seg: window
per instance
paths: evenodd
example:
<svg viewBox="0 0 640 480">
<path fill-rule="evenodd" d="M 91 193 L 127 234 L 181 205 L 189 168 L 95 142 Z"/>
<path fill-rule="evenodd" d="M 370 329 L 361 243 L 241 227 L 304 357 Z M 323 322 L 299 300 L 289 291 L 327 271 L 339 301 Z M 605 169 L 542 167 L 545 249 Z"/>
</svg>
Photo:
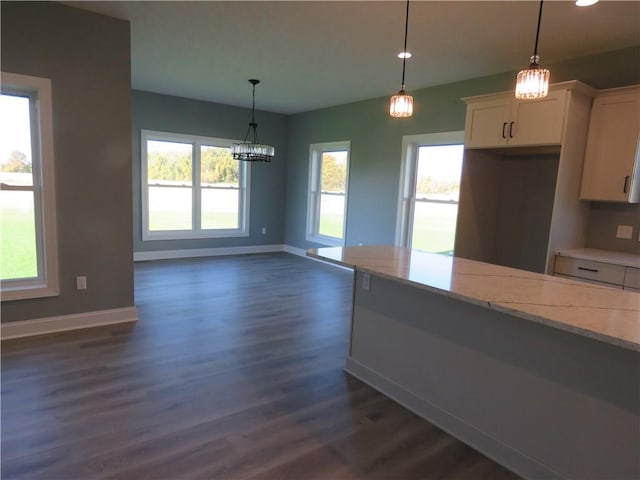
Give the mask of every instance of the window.
<svg viewBox="0 0 640 480">
<path fill-rule="evenodd" d="M 306 240 L 322 244 L 339 246 L 344 244 L 346 220 L 346 210 L 350 141 L 313 144 L 310 147 L 309 191 Z"/>
<path fill-rule="evenodd" d="M 2 72 L 2 88 L 0 99 L 0 277 L 3 300 L 11 300 L 52 296 L 58 295 L 58 276 L 55 207 L 55 187 L 52 124 L 51 84 L 49 79 Z"/>
<path fill-rule="evenodd" d="M 158 132 L 142 130 L 142 170 L 143 240 L 249 236 L 249 198 L 250 168 L 248 163 L 234 160 L 230 152 L 231 140 Z"/>
<path fill-rule="evenodd" d="M 463 132 L 446 132 L 442 133 L 410 136 L 403 137 L 403 163 L 399 192 L 398 221 L 396 231 L 396 244 L 430 252 L 453 254 L 457 216 L 460 178 L 464 148 L 463 143 Z"/>
</svg>

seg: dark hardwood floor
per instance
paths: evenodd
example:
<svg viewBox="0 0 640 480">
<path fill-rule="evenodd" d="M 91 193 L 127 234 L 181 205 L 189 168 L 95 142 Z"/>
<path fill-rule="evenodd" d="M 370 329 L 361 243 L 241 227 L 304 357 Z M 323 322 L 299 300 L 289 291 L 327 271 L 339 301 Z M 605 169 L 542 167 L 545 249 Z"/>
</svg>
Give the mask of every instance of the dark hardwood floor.
<svg viewBox="0 0 640 480">
<path fill-rule="evenodd" d="M 515 475 L 343 372 L 348 340 L 352 278 L 351 272 L 287 254 L 254 255 L 141 263 L 135 265 L 136 301 L 140 319 L 134 326 L 115 326 L 2 342 L 1 412 L 1 473 L 3 479 L 331 479 L 515 479 Z"/>
</svg>

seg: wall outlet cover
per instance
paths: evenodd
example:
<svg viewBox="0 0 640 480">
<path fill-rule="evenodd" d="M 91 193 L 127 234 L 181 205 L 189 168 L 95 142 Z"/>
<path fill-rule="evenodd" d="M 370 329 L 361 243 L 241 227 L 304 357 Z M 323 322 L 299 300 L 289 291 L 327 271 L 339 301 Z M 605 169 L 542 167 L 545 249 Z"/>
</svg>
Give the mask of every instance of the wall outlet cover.
<svg viewBox="0 0 640 480">
<path fill-rule="evenodd" d="M 617 228 L 616 238 L 627 239 L 631 239 L 633 235 L 633 226 L 623 225 L 618 225 Z"/>
</svg>

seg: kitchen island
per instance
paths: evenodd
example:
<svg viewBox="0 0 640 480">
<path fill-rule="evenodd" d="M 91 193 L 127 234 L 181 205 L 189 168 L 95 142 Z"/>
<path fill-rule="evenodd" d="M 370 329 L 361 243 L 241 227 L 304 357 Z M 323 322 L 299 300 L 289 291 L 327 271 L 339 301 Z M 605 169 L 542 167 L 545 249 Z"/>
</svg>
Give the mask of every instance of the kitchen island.
<svg viewBox="0 0 640 480">
<path fill-rule="evenodd" d="M 308 251 L 309 256 L 354 269 L 354 288 L 350 345 L 345 370 L 526 478 L 640 478 L 640 294 L 448 256 L 431 254 L 393 246 L 328 247 Z"/>
</svg>

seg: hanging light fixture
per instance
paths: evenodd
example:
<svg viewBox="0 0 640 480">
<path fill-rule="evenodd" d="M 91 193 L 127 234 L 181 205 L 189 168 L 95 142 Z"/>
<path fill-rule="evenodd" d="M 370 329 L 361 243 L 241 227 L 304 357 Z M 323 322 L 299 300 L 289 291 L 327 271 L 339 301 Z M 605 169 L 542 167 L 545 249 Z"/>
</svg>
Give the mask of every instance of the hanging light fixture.
<svg viewBox="0 0 640 480">
<path fill-rule="evenodd" d="M 401 88 L 399 92 L 391 97 L 390 106 L 390 115 L 393 117 L 408 117 L 412 116 L 413 110 L 413 97 L 405 92 L 405 75 L 406 59 L 412 55 L 407 50 L 408 23 L 409 13 L 409 0 L 407 0 L 406 5 L 405 31 L 404 40 L 404 50 L 397 56 L 403 59 Z"/>
<path fill-rule="evenodd" d="M 255 121 L 255 87 L 260 81 L 256 79 L 247 80 L 252 84 L 253 92 L 253 99 L 251 115 L 251 121 L 248 128 L 243 142 L 231 145 L 231 152 L 234 159 L 244 161 L 257 161 L 270 162 L 274 156 L 275 150 L 273 146 L 260 144 L 257 132 L 257 124 Z M 252 131 L 252 141 L 248 140 Z"/>
<path fill-rule="evenodd" d="M 543 4 L 543 0 L 540 1 L 538 20 L 533 55 L 530 60 L 531 62 L 528 68 L 522 70 L 518 73 L 515 94 L 515 98 L 528 100 L 545 98 L 548 93 L 550 71 L 547 69 L 540 68 L 538 63 L 539 57 L 537 52 Z"/>
</svg>

